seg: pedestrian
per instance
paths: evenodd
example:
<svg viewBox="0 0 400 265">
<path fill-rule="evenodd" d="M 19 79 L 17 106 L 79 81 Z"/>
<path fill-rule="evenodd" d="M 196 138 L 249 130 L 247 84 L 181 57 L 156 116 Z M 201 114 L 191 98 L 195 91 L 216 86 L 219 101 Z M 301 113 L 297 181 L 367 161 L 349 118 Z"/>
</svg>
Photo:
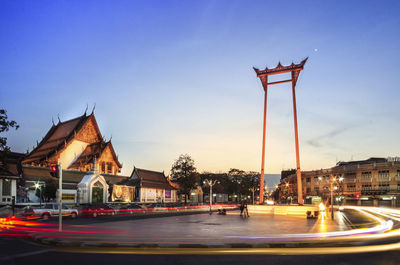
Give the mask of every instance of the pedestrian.
<svg viewBox="0 0 400 265">
<path fill-rule="evenodd" d="M 242 200 L 240 204 L 240 216 L 242 216 L 244 209 L 244 201 Z"/>
<path fill-rule="evenodd" d="M 247 202 L 247 200 L 244 200 L 243 209 L 244 212 L 245 210 L 245 217 L 247 215 L 248 218 L 249 216 L 248 209 L 247 205 L 248 207 Z"/>
</svg>

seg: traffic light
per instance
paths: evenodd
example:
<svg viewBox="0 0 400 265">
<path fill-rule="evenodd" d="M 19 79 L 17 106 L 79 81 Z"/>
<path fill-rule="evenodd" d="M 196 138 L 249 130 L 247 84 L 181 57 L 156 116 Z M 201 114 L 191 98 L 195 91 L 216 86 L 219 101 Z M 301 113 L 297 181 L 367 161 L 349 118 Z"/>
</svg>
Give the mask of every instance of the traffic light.
<svg viewBox="0 0 400 265">
<path fill-rule="evenodd" d="M 356 196 L 356 200 L 359 200 L 360 198 L 360 194 L 357 194 Z"/>
<path fill-rule="evenodd" d="M 50 166 L 50 175 L 55 178 L 59 178 L 59 169 L 58 165 L 53 165 L 55 166 Z"/>
</svg>

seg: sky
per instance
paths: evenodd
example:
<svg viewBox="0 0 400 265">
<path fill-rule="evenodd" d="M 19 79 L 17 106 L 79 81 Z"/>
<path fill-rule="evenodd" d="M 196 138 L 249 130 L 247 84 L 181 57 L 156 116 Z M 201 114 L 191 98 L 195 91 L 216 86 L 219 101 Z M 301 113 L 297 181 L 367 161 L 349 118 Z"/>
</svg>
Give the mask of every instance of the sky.
<svg viewBox="0 0 400 265">
<path fill-rule="evenodd" d="M 0 8 L 0 107 L 7 110 L 9 118 L 18 122 L 20 129 L 6 133 L 12 151 L 25 152 L 42 139 L 51 126 L 53 119 L 63 121 L 82 115 L 88 104 L 90 112 L 95 104 L 95 114 L 100 130 L 106 139 L 110 138 L 123 165 L 122 174 L 129 175 L 134 166 L 169 173 L 172 163 L 181 154 L 191 154 L 199 171 L 223 172 L 233 168 L 260 172 L 264 91 L 252 68 L 275 67 L 279 61 L 284 65 L 310 57 L 299 77 L 296 89 L 301 169 L 308 170 L 332 167 L 337 162 L 400 155 L 399 83 L 397 79 L 400 71 L 400 2 L 396 1 L 190 1 L 67 1 L 15 1 L 1 0 Z M 268 93 L 265 173 L 280 173 L 281 169 L 295 168 L 295 155 L 292 98 L 290 83 L 270 86 Z"/>
</svg>

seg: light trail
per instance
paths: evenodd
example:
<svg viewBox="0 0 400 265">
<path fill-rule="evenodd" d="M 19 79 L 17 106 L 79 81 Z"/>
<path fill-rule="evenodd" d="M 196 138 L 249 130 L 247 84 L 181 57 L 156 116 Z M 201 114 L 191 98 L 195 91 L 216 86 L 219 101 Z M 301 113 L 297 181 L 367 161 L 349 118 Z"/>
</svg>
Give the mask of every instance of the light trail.
<svg viewBox="0 0 400 265">
<path fill-rule="evenodd" d="M 99 248 L 64 248 L 54 250 L 59 252 L 76 253 L 105 254 L 117 254 L 140 255 L 325 255 L 344 254 L 365 253 L 389 251 L 400 250 L 400 243 L 394 243 L 390 244 L 361 246 L 343 247 L 331 247 L 309 248 L 128 248 L 124 247 L 114 248 L 107 248 L 103 247 Z"/>
<path fill-rule="evenodd" d="M 342 231 L 311 233 L 285 234 L 247 235 L 226 235 L 221 237 L 229 239 L 242 239 L 259 244 L 277 243 L 282 242 L 304 243 L 309 245 L 315 243 L 345 243 L 349 244 L 358 243 L 373 243 L 373 240 L 390 239 L 398 239 L 400 235 L 400 229 L 393 229 L 394 225 L 399 225 L 400 219 L 400 211 L 393 209 L 369 207 L 355 207 L 349 206 L 344 208 L 355 210 L 374 221 L 376 225 L 372 227 L 354 229 Z M 90 226 L 74 225 L 65 226 L 65 230 L 60 232 L 55 228 L 55 224 L 33 222 L 36 220 L 29 217 L 19 218 L 0 218 L 0 235 L 22 237 L 39 236 L 53 238 L 59 238 L 72 239 L 89 242 L 93 240 L 98 243 L 108 243 L 100 241 L 102 235 L 112 235 L 115 239 L 134 244 L 140 242 L 148 242 L 147 239 L 152 240 L 157 240 L 163 234 L 157 233 L 146 233 L 142 232 L 128 231 L 121 229 L 104 229 L 94 228 Z M 197 242 L 205 242 L 212 243 L 212 240 L 217 240 L 222 236 L 214 236 L 207 235 L 192 239 Z M 161 244 L 172 242 L 179 244 L 184 237 L 170 236 L 167 242 L 163 241 Z M 364 251 L 364 246 L 361 248 L 350 246 L 351 250 L 347 250 L 340 248 L 343 251 Z M 326 251 L 327 248 L 316 248 L 306 247 L 306 249 L 316 251 Z M 397 244 L 378 245 L 393 248 L 398 248 Z M 273 252 L 276 253 L 277 248 L 273 247 Z M 378 248 L 384 252 L 386 248 Z M 142 249 L 134 251 L 144 251 Z M 296 250 L 291 250 L 293 254 Z"/>
</svg>

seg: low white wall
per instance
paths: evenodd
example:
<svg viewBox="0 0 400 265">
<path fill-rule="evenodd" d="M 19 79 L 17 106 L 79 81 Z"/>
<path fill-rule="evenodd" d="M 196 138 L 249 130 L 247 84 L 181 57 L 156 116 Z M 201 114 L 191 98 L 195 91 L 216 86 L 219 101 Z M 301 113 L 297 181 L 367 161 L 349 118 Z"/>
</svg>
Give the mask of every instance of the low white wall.
<svg viewBox="0 0 400 265">
<path fill-rule="evenodd" d="M 249 213 L 264 214 L 286 215 L 296 216 L 300 216 L 305 217 L 307 211 L 319 211 L 319 210 L 317 206 L 311 206 L 283 205 L 248 205 L 248 207 Z"/>
</svg>

